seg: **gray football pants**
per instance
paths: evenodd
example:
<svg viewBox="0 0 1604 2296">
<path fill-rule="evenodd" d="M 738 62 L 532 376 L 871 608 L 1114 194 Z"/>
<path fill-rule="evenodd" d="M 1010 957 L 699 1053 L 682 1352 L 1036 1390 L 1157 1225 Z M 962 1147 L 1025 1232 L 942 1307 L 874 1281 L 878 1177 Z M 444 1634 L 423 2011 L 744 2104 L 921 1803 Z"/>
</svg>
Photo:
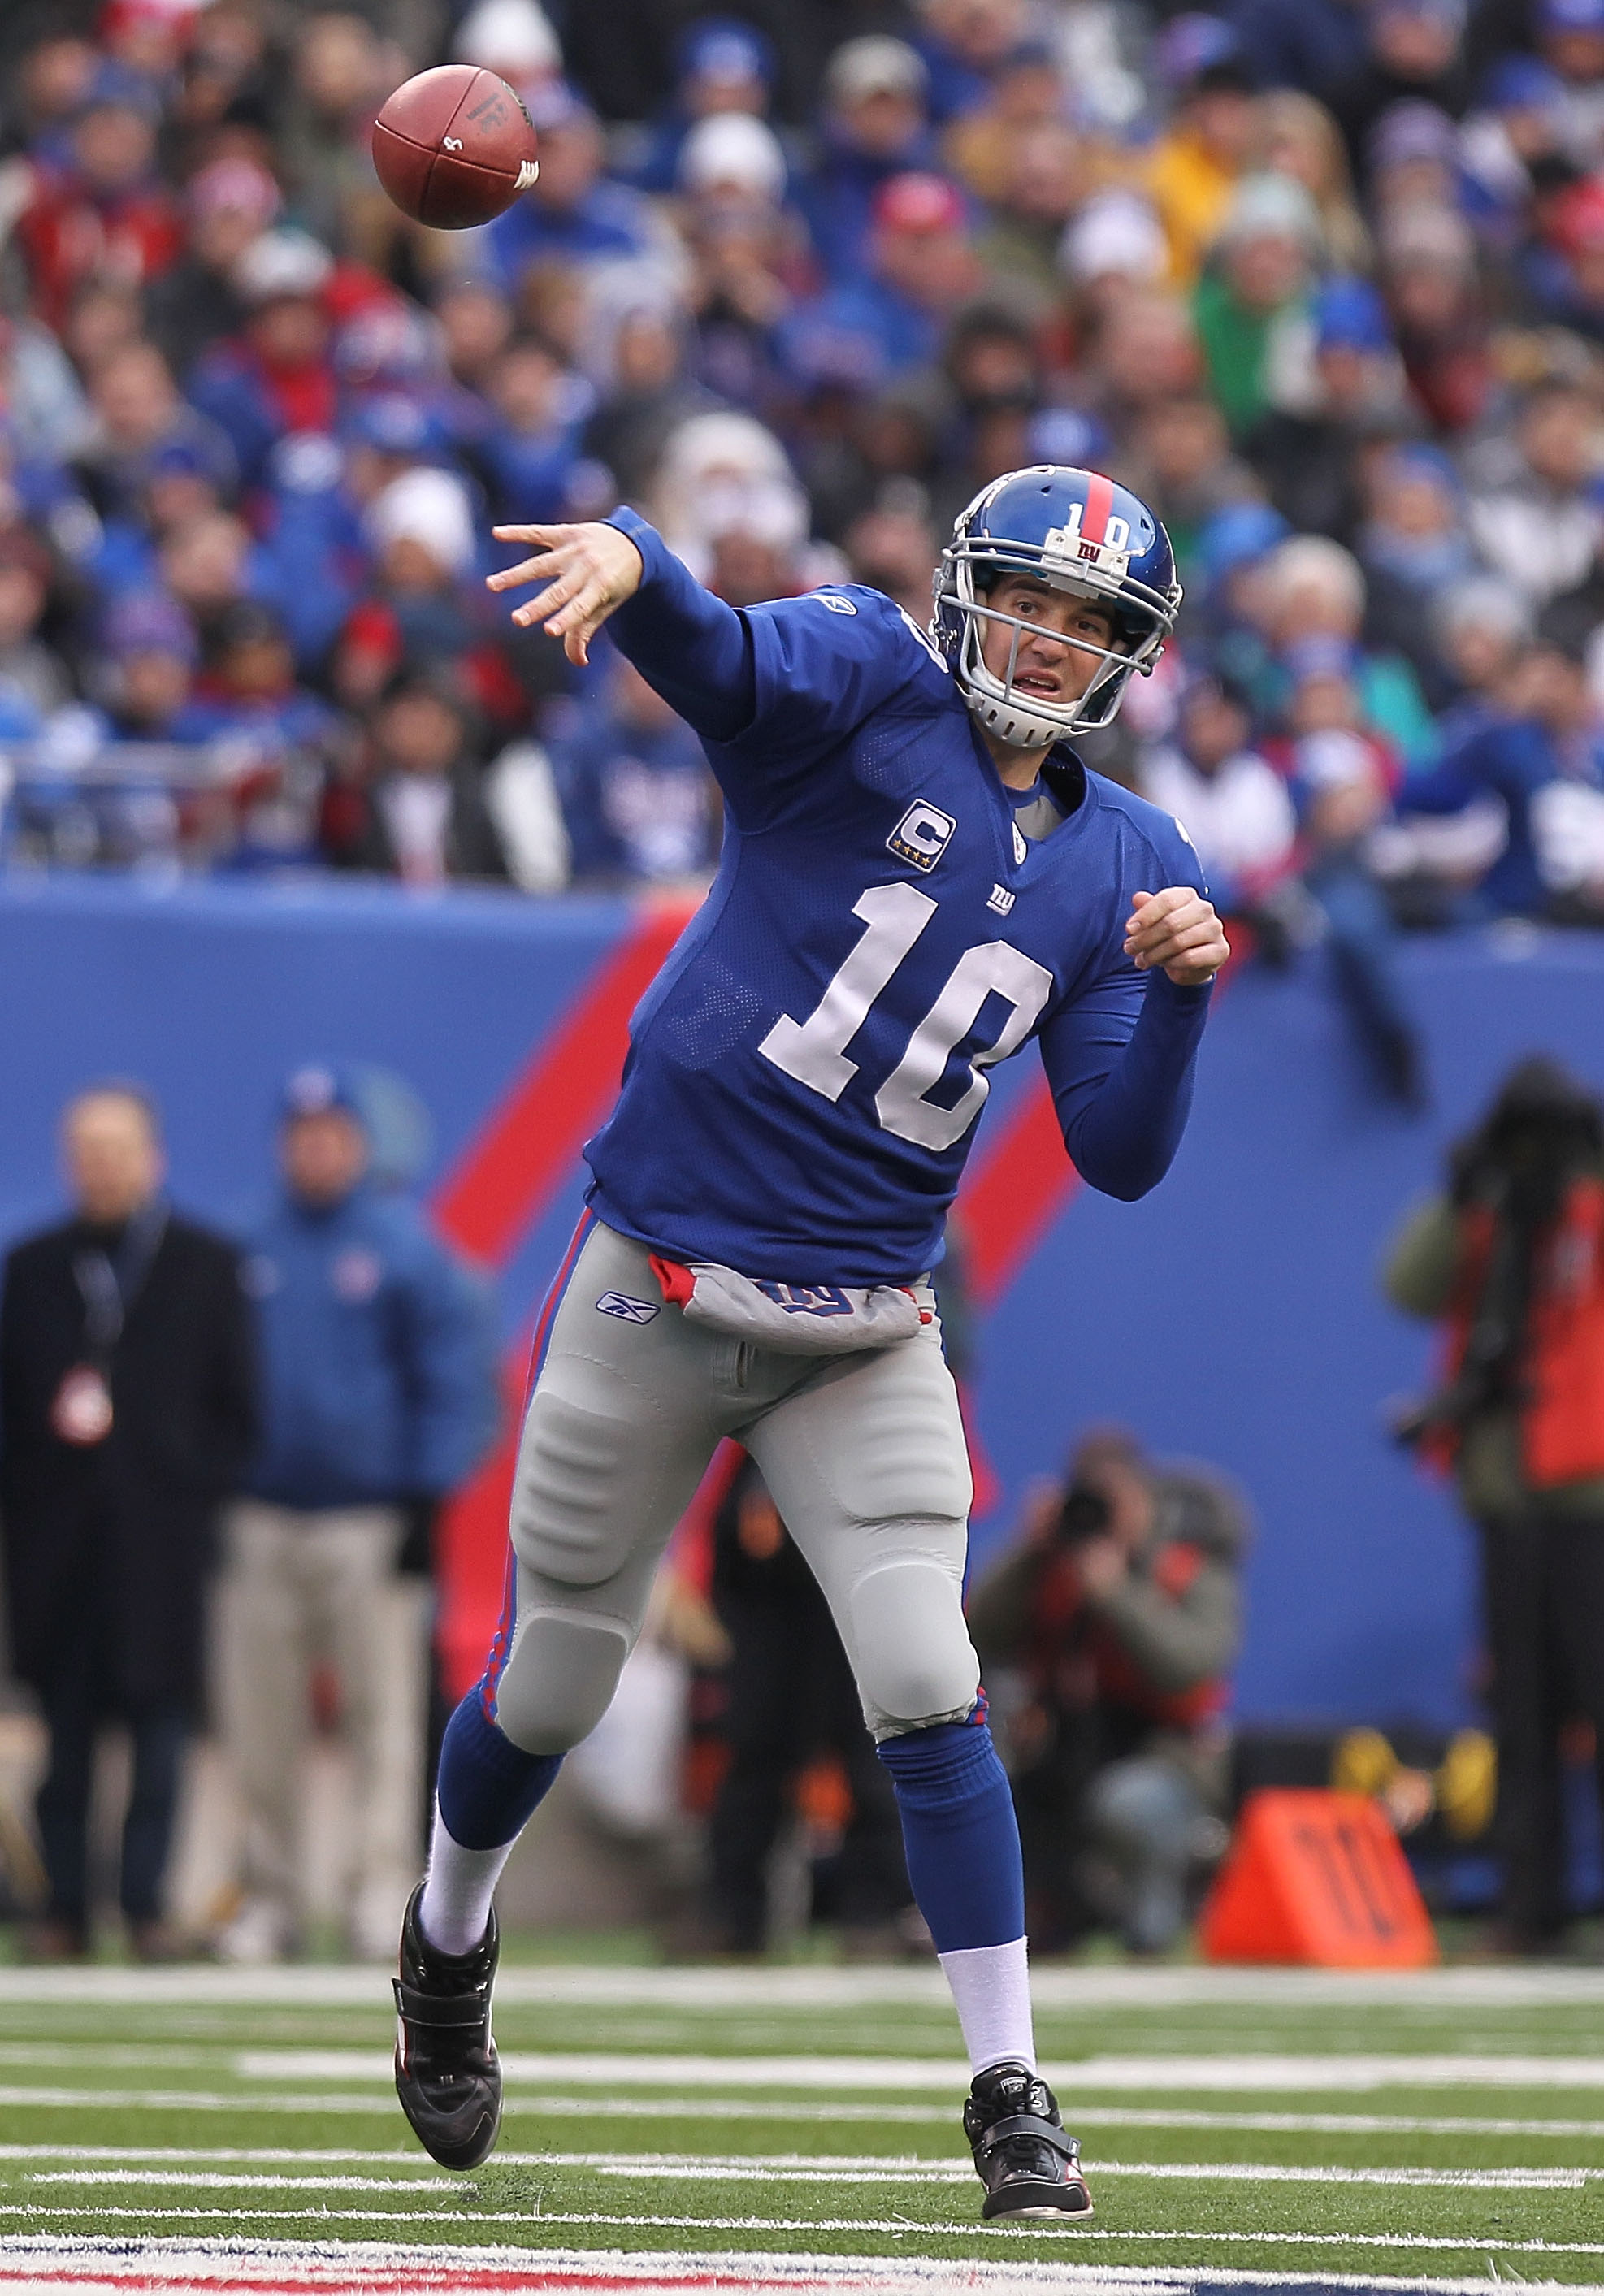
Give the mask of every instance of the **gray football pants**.
<svg viewBox="0 0 1604 2296">
<path fill-rule="evenodd" d="M 721 1438 L 736 1438 L 755 1459 L 790 1531 L 830 1603 L 876 1738 L 967 1716 L 975 1702 L 980 1673 L 960 1606 L 971 1480 L 955 1389 L 940 1349 L 939 1323 L 888 1349 L 831 1358 L 778 1354 L 690 1324 L 662 1298 L 644 1248 L 596 1222 L 583 1243 L 557 1306 L 520 1443 L 511 1512 L 516 1601 L 511 1644 L 496 1690 L 496 1719 L 512 1742 L 532 1754 L 564 1752 L 588 1734 L 604 1713 L 641 1626 L 660 1557 Z M 597 1308 L 608 1294 L 655 1309 L 644 1322 Z"/>
</svg>

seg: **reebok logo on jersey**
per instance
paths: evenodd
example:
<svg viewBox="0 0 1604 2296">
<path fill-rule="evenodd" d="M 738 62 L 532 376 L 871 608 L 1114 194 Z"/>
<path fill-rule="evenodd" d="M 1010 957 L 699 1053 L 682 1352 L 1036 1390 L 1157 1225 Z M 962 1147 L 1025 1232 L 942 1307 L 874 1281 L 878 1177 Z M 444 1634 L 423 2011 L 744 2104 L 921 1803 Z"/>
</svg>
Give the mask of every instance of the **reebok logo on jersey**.
<svg viewBox="0 0 1604 2296">
<path fill-rule="evenodd" d="M 828 611 L 841 615 L 856 616 L 858 610 L 855 603 L 845 597 L 825 591 L 819 591 L 812 594 Z"/>
<path fill-rule="evenodd" d="M 596 1309 L 603 1314 L 639 1324 L 645 1324 L 654 1319 L 660 1311 L 660 1305 L 641 1300 L 614 1291 L 609 1291 L 601 1295 L 596 1302 Z"/>
<path fill-rule="evenodd" d="M 921 800 L 909 806 L 886 842 L 890 851 L 925 872 L 933 869 L 956 830 L 956 821 L 939 808 Z"/>
<path fill-rule="evenodd" d="M 1016 897 L 1014 892 L 1002 885 L 994 883 L 986 903 L 988 909 L 1001 916 L 1008 916 L 1015 904 Z"/>
</svg>

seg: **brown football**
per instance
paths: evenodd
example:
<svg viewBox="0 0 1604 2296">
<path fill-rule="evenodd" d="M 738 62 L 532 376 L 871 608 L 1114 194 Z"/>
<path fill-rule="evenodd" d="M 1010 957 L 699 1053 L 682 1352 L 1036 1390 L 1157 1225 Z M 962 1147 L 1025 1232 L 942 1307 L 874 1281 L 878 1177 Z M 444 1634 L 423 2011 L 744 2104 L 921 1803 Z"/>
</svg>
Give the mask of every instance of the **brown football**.
<svg viewBox="0 0 1604 2296">
<path fill-rule="evenodd" d="M 506 210 L 538 176 L 536 133 L 516 93 L 491 70 L 456 62 L 427 70 L 407 81 L 388 98 L 374 123 L 371 145 L 374 167 L 385 193 L 405 214 L 431 227 L 452 230 L 482 225 Z"/>
</svg>

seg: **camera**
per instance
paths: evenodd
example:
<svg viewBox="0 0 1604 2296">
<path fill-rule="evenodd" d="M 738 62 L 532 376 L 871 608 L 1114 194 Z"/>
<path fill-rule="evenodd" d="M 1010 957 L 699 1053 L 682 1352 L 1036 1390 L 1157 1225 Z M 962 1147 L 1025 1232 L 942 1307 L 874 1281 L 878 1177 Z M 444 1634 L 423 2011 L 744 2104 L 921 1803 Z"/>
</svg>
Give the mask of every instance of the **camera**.
<svg viewBox="0 0 1604 2296">
<path fill-rule="evenodd" d="M 1070 1488 L 1062 1503 L 1054 1532 L 1059 1545 L 1073 1549 L 1102 1535 L 1108 1529 L 1113 1516 L 1108 1497 L 1094 1485 L 1078 1482 Z"/>
</svg>

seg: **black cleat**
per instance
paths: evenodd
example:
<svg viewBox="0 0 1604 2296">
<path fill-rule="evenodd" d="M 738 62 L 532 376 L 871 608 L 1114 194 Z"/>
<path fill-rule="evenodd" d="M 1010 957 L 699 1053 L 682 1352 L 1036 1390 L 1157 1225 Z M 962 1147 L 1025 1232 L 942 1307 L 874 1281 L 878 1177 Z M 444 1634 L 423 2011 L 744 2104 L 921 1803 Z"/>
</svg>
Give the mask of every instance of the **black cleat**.
<svg viewBox="0 0 1604 2296">
<path fill-rule="evenodd" d="M 1093 2216 L 1093 2204 L 1080 2168 L 1078 2142 L 1063 2132 L 1057 2104 L 1049 2086 L 1021 2062 L 1010 2062 L 992 2066 L 975 2076 L 964 2112 L 964 2127 L 986 2195 L 982 2212 L 985 2219 L 1024 2218 L 1082 2223 Z"/>
<path fill-rule="evenodd" d="M 409 1898 L 401 1931 L 399 1976 L 392 1980 L 399 2016 L 394 2078 L 402 2109 L 423 2145 L 436 2161 L 457 2171 L 475 2169 L 489 2156 L 498 2137 L 502 2109 L 502 2079 L 490 2028 L 490 1995 L 498 1957 L 498 1929 L 493 1909 L 482 1943 L 466 1956 L 447 1956 L 428 1944 L 418 1923 L 422 1882 Z"/>
</svg>

